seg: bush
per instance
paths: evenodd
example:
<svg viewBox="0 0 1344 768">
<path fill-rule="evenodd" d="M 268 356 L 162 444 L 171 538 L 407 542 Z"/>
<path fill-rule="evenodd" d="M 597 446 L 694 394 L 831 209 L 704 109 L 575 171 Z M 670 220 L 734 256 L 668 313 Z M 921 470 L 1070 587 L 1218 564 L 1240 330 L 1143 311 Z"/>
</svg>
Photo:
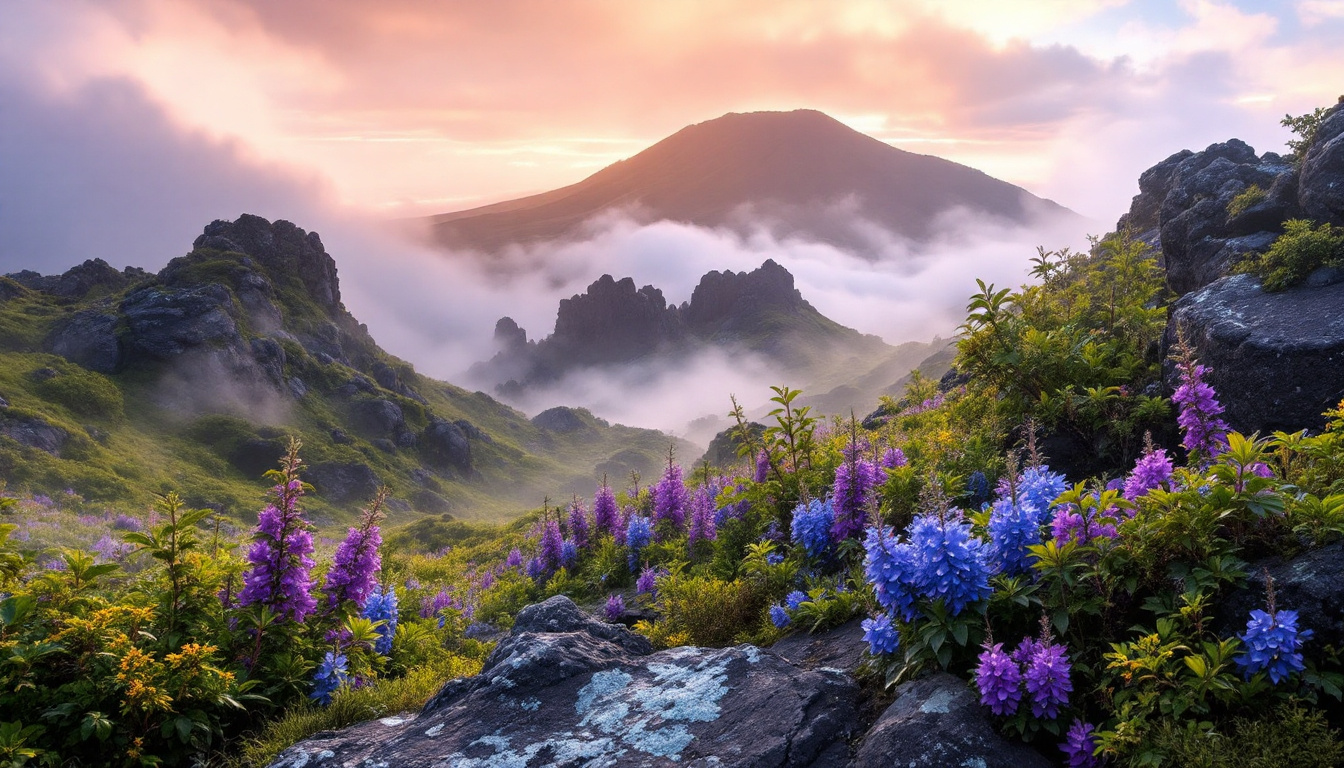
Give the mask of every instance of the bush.
<svg viewBox="0 0 1344 768">
<path fill-rule="evenodd" d="M 1281 291 L 1301 283 L 1316 269 L 1327 266 L 1334 267 L 1344 266 L 1344 229 L 1335 228 L 1327 223 L 1313 228 L 1310 220 L 1295 219 L 1285 222 L 1285 232 L 1276 239 L 1267 252 L 1249 261 L 1241 270 L 1260 276 L 1264 290 L 1271 292 Z"/>
<path fill-rule="evenodd" d="M 1267 192 L 1258 185 L 1252 184 L 1227 203 L 1226 212 L 1230 218 L 1237 217 L 1250 208 L 1258 204 L 1267 197 Z"/>
<path fill-rule="evenodd" d="M 758 625 L 767 602 L 767 595 L 757 581 L 741 579 L 726 581 L 718 578 L 690 576 L 674 572 L 658 581 L 658 593 L 655 604 L 663 617 L 653 625 L 643 621 L 639 627 L 656 645 L 665 646 L 688 644 L 712 647 L 725 647 L 736 643 Z"/>
<path fill-rule="evenodd" d="M 1185 729 L 1167 721 L 1158 728 L 1154 737 L 1153 752 L 1165 757 L 1161 765 L 1181 766 L 1185 768 L 1278 768 L 1285 765 L 1300 768 L 1328 768 L 1344 763 L 1344 746 L 1337 731 L 1330 729 L 1321 712 L 1307 710 L 1298 705 L 1287 705 L 1275 711 L 1271 717 L 1256 720 L 1236 719 L 1226 733 L 1199 731 L 1192 722 Z"/>
<path fill-rule="evenodd" d="M 106 377 L 96 372 L 73 368 L 39 382 L 36 388 L 39 395 L 48 400 L 63 406 L 78 415 L 91 418 L 108 419 L 120 419 L 124 413 L 124 398 L 119 388 Z"/>
</svg>

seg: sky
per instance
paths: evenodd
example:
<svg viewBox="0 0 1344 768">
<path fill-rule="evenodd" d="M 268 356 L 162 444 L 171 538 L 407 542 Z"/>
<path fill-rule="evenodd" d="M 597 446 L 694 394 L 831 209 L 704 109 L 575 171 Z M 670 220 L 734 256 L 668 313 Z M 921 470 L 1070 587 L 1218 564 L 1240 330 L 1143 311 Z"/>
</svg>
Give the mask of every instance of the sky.
<svg viewBox="0 0 1344 768">
<path fill-rule="evenodd" d="M 433 255 L 402 252 L 369 233 L 385 220 L 457 210 L 570 184 L 688 125 L 739 110 L 816 108 L 894 146 L 962 162 L 1067 206 L 1106 226 L 1126 210 L 1141 171 L 1179 150 L 1239 137 L 1261 150 L 1281 151 L 1288 134 L 1279 119 L 1333 103 L 1344 88 L 1344 0 L 1013 0 L 488 0 L 0 0 L 0 270 L 59 271 L 90 257 L 154 268 L 184 252 L 206 222 L 246 211 L 320 230 L 343 272 L 347 305 L 404 356 L 449 354 L 455 363 L 429 366 L 442 375 L 464 367 L 473 352 L 449 347 L 453 338 L 485 338 L 503 306 L 524 304 L 510 286 L 493 286 L 469 298 L 451 291 L 476 277 L 429 264 Z M 528 331 L 543 336 L 557 296 L 579 291 L 617 254 L 659 276 L 646 247 L 652 236 L 615 227 L 598 238 L 608 261 L 591 258 L 536 301 Z M 781 246 L 712 233 L 725 257 L 717 268 L 749 268 Z M 899 319 L 870 302 L 847 302 L 842 290 L 831 301 L 842 321 L 866 331 Z M 674 302 L 686 299 L 695 276 L 688 272 L 662 286 Z M 813 281 L 799 279 L 806 296 L 841 281 L 819 269 Z M 663 239 L 700 247 L 707 234 L 661 231 Z M 892 341 L 931 335 L 936 328 L 920 326 L 882 334 Z M 922 294 L 906 282 L 890 290 Z"/>
</svg>

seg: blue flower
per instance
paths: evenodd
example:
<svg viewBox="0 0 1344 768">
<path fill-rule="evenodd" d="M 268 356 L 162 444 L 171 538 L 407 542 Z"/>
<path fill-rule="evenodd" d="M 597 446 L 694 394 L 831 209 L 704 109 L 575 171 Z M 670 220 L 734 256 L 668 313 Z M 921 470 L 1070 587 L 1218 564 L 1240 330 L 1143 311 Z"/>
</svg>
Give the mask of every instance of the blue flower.
<svg viewBox="0 0 1344 768">
<path fill-rule="evenodd" d="M 1282 610 L 1271 613 L 1258 609 L 1251 611 L 1245 634 L 1239 635 L 1247 650 L 1234 658 L 1247 680 L 1261 671 L 1266 671 L 1272 682 L 1276 684 L 1305 669 L 1300 648 L 1302 643 L 1314 634 L 1310 629 L 1299 631 L 1297 627 L 1298 615 L 1296 611 Z"/>
<path fill-rule="evenodd" d="M 394 636 L 398 621 L 398 599 L 394 587 L 389 587 L 386 592 L 380 592 L 376 585 L 369 596 L 362 614 L 364 618 L 377 622 L 384 622 L 375 628 L 380 638 L 375 642 L 374 651 L 382 655 L 386 655 L 390 653 Z"/>
<path fill-rule="evenodd" d="M 781 605 L 776 604 L 770 608 L 769 614 L 772 622 L 776 628 L 783 628 L 789 625 L 791 620 L 787 610 Z"/>
<path fill-rule="evenodd" d="M 990 559 L 996 571 L 1012 576 L 1029 572 L 1034 557 L 1030 556 L 1027 548 L 1041 543 L 1041 518 L 1033 511 L 1021 504 L 1013 504 L 1012 498 L 1004 497 L 994 501 L 988 525 L 988 532 L 991 540 Z"/>
<path fill-rule="evenodd" d="M 797 610 L 802 603 L 809 600 L 808 595 L 802 591 L 796 590 L 785 596 L 785 603 L 790 610 Z"/>
<path fill-rule="evenodd" d="M 784 557 L 782 553 L 776 552 L 771 552 L 767 554 L 766 559 L 768 565 L 778 565 L 784 562 Z"/>
<path fill-rule="evenodd" d="M 346 655 L 328 651 L 314 676 L 314 690 L 309 696 L 325 707 L 331 703 L 332 694 L 348 683 L 348 661 Z"/>
<path fill-rule="evenodd" d="M 864 633 L 864 640 L 869 643 L 871 655 L 888 654 L 895 652 L 899 644 L 899 636 L 888 615 L 884 613 L 874 618 L 866 619 L 861 623 Z"/>
<path fill-rule="evenodd" d="M 1042 523 L 1049 523 L 1051 518 L 1050 511 L 1054 499 L 1069 489 L 1065 478 L 1061 473 L 1050 472 L 1048 465 L 1037 467 L 1029 467 L 1023 471 L 1016 485 L 1018 505 L 1037 516 Z M 1000 491 L 1006 490 L 1000 484 Z"/>
<path fill-rule="evenodd" d="M 865 577 L 873 585 L 877 600 L 884 610 L 907 621 L 912 621 L 919 615 L 916 603 L 918 597 L 912 577 L 915 565 L 913 548 L 908 544 L 899 544 L 888 527 L 868 528 L 865 543 Z"/>
<path fill-rule="evenodd" d="M 628 520 L 626 535 L 626 545 L 629 551 L 628 557 L 631 570 L 633 571 L 638 561 L 638 551 L 647 546 L 651 542 L 653 533 L 652 522 L 648 517 L 632 514 Z"/>
<path fill-rule="evenodd" d="M 809 557 L 820 558 L 825 555 L 830 545 L 830 536 L 834 518 L 834 511 L 831 502 L 814 499 L 805 505 L 799 504 L 794 510 L 791 528 L 791 538 L 794 542 L 803 546 Z"/>
<path fill-rule="evenodd" d="M 952 615 L 960 614 L 968 605 L 990 596 L 987 550 L 982 541 L 972 536 L 970 523 L 955 513 L 944 522 L 929 513 L 915 518 L 908 530 L 910 542 L 898 544 L 887 528 L 869 528 L 865 543 L 865 575 L 874 588 L 878 603 L 890 613 L 908 622 L 919 616 L 919 601 L 935 602 L 941 601 Z"/>
</svg>

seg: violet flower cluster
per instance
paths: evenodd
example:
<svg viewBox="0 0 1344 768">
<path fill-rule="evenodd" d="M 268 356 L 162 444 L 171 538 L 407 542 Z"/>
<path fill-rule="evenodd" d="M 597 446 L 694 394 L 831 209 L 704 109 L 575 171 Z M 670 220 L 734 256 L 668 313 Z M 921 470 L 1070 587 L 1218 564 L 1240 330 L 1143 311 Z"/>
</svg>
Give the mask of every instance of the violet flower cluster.
<svg viewBox="0 0 1344 768">
<path fill-rule="evenodd" d="M 833 484 L 832 503 L 834 514 L 831 535 L 834 540 L 840 541 L 860 534 L 865 526 L 865 506 L 870 494 L 878 484 L 881 472 L 875 464 L 864 459 L 857 458 L 842 462 L 837 468 Z"/>
<path fill-rule="evenodd" d="M 316 601 L 310 593 L 313 545 L 308 524 L 299 511 L 297 502 L 303 491 L 301 482 L 295 477 L 271 490 L 277 502 L 267 506 L 259 515 L 253 543 L 247 557 L 251 567 L 245 575 L 243 589 L 238 599 L 240 606 L 259 605 L 269 608 L 282 618 L 300 623 L 316 609 Z"/>
<path fill-rule="evenodd" d="M 1025 639 L 1016 651 L 1010 655 L 1004 652 L 1001 644 L 987 644 L 980 655 L 976 673 L 976 683 L 981 696 L 981 702 L 998 716 L 1010 716 L 1016 714 L 1024 697 L 1029 700 L 1032 714 L 1035 718 L 1052 719 L 1058 718 L 1060 708 L 1067 705 L 1072 688 L 1070 663 L 1065 645 L 1052 643 L 1048 638 L 1040 641 Z"/>
<path fill-rule="evenodd" d="M 569 529 L 577 549 L 586 549 L 590 543 L 590 527 L 587 511 L 577 499 L 571 505 L 569 511 Z"/>
<path fill-rule="evenodd" d="M 1171 398 L 1179 406 L 1180 412 L 1177 421 L 1184 434 L 1182 443 L 1189 452 L 1203 460 L 1212 459 L 1226 450 L 1228 425 L 1220 416 L 1224 409 L 1219 402 L 1212 387 L 1202 379 L 1209 369 L 1190 360 L 1178 363 L 1179 378 L 1180 382 Z"/>
<path fill-rule="evenodd" d="M 660 570 L 646 565 L 641 572 L 636 581 L 636 594 L 648 594 L 655 597 L 657 592 L 656 586 L 657 580 L 664 573 Z"/>
<path fill-rule="evenodd" d="M 1125 499 L 1132 501 L 1169 482 L 1174 472 L 1173 462 L 1163 449 L 1155 448 L 1140 457 L 1124 483 L 1122 492 Z"/>
<path fill-rule="evenodd" d="M 791 538 L 794 543 L 802 546 L 810 558 L 823 558 L 830 547 L 835 513 L 830 501 L 813 499 L 806 504 L 800 504 L 794 509 L 791 527 Z"/>
<path fill-rule="evenodd" d="M 595 495 L 593 505 L 594 526 L 598 533 L 615 534 L 620 523 L 620 514 L 613 490 L 604 482 Z"/>
<path fill-rule="evenodd" d="M 680 465 L 670 463 L 659 481 L 652 490 L 653 508 L 653 518 L 656 525 L 666 521 L 677 531 L 683 530 L 685 526 L 685 517 L 689 499 Z"/>
<path fill-rule="evenodd" d="M 564 540 L 557 520 L 548 518 L 544 523 L 540 543 L 540 550 L 539 555 L 548 572 L 552 572 L 564 566 Z"/>
<path fill-rule="evenodd" d="M 753 476 L 753 482 L 758 483 L 762 483 L 766 481 L 769 475 L 770 467 L 769 454 L 764 450 L 757 452 Z"/>
<path fill-rule="evenodd" d="M 869 643 L 870 654 L 874 655 L 895 653 L 899 645 L 899 635 L 889 616 L 883 613 L 875 617 L 866 619 L 861 624 L 864 634 L 864 640 Z"/>
<path fill-rule="evenodd" d="M 873 584 L 878 601 L 886 611 L 908 622 L 919 616 L 919 601 L 942 602 L 951 615 L 958 615 L 970 605 L 990 596 L 988 554 L 983 542 L 972 534 L 971 525 L 955 508 L 944 521 L 934 514 L 919 515 L 913 520 L 908 530 L 909 542 L 898 543 L 887 528 L 869 528 L 865 543 L 865 573 L 869 582 Z"/>
<path fill-rule="evenodd" d="M 625 538 L 630 568 L 633 571 L 638 560 L 638 552 L 647 546 L 652 542 L 653 528 L 652 521 L 647 517 L 632 513 L 628 521 Z"/>
<path fill-rule="evenodd" d="M 348 528 L 347 538 L 337 547 L 332 566 L 327 574 L 324 590 L 327 596 L 329 608 L 335 608 L 345 601 L 349 601 L 362 610 L 376 584 L 376 575 L 381 569 L 381 557 L 378 549 L 382 543 L 376 510 L 371 510 L 365 514 L 360 526 Z"/>
<path fill-rule="evenodd" d="M 690 504 L 691 518 L 688 536 L 688 545 L 694 551 L 697 542 L 716 540 L 717 534 L 714 500 L 709 488 L 701 485 L 692 495 Z"/>
<path fill-rule="evenodd" d="M 1300 649 L 1303 642 L 1313 635 L 1312 629 L 1298 630 L 1298 612 L 1291 610 L 1274 610 L 1272 606 L 1269 612 L 1257 609 L 1252 610 L 1244 633 L 1239 636 L 1246 649 L 1234 658 L 1235 663 L 1242 669 L 1244 677 L 1248 680 L 1259 672 L 1266 672 L 1273 683 L 1277 684 L 1304 670 L 1303 656 Z"/>
<path fill-rule="evenodd" d="M 1065 740 L 1059 747 L 1064 754 L 1069 768 L 1095 768 L 1101 765 L 1101 760 L 1094 754 L 1097 746 L 1094 735 L 1095 725 L 1075 719 L 1066 734 Z"/>
<path fill-rule="evenodd" d="M 883 453 L 879 462 L 879 466 L 884 469 L 894 469 L 900 467 L 906 466 L 908 462 L 907 458 L 900 448 L 892 447 L 887 447 Z"/>
<path fill-rule="evenodd" d="M 610 595 L 604 609 L 604 617 L 609 622 L 616 622 L 622 617 L 626 610 L 626 606 L 622 594 L 614 593 Z"/>
</svg>

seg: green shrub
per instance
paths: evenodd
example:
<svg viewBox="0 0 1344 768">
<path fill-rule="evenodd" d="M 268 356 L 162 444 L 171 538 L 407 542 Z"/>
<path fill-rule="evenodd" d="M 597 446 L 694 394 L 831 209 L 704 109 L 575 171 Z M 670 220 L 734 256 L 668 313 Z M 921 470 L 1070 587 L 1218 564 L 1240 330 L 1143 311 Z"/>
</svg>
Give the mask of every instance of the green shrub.
<svg viewBox="0 0 1344 768">
<path fill-rule="evenodd" d="M 1310 220 L 1294 219 L 1285 222 L 1285 232 L 1276 239 L 1267 252 L 1249 261 L 1241 270 L 1260 276 L 1265 291 L 1273 292 L 1284 290 L 1302 282 L 1316 269 L 1325 266 L 1344 266 L 1344 229 L 1336 228 L 1327 223 L 1314 227 Z"/>
<path fill-rule="evenodd" d="M 1286 144 L 1291 152 L 1295 164 L 1299 165 L 1307 152 L 1315 143 L 1319 128 L 1329 108 L 1321 107 L 1309 113 L 1296 117 L 1285 115 L 1280 124 L 1295 133 L 1299 138 L 1287 140 Z"/>
<path fill-rule="evenodd" d="M 1193 722 L 1182 728 L 1171 722 L 1162 723 L 1154 733 L 1152 753 L 1164 756 L 1161 766 L 1179 766 L 1185 768 L 1328 768 L 1344 764 L 1344 744 L 1340 741 L 1339 732 L 1330 728 L 1321 712 L 1308 710 L 1299 705 L 1286 705 L 1274 712 L 1272 716 L 1255 720 L 1237 719 L 1223 732 L 1199 730 Z"/>
<path fill-rule="evenodd" d="M 1230 218 L 1238 216 L 1250 208 L 1258 204 L 1267 197 L 1267 192 L 1258 185 L 1252 184 L 1227 203 L 1226 212 Z"/>
<path fill-rule="evenodd" d="M 124 414 L 124 400 L 121 390 L 110 380 L 101 374 L 73 367 L 57 375 L 39 382 L 36 388 L 41 397 L 58 404 L 81 416 L 102 419 L 120 419 Z"/>
<path fill-rule="evenodd" d="M 665 646 L 688 644 L 712 647 L 725 647 L 739 641 L 758 624 L 767 603 L 767 594 L 758 581 L 743 579 L 728 581 L 713 577 L 688 576 L 682 573 L 673 573 L 658 580 L 658 593 L 655 604 L 662 616 L 655 624 L 643 622 L 638 626 L 656 645 Z"/>
</svg>

